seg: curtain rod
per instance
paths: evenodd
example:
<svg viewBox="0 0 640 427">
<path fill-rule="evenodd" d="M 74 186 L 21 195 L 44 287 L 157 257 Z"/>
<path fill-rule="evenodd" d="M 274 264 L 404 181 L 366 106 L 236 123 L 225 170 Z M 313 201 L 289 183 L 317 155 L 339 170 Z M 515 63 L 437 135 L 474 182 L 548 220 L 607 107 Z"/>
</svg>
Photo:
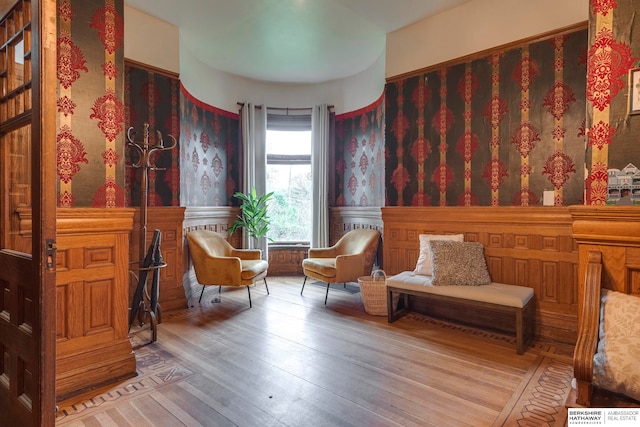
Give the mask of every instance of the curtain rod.
<svg viewBox="0 0 640 427">
<path fill-rule="evenodd" d="M 271 110 L 292 111 L 311 111 L 312 109 L 311 107 L 301 108 L 278 107 L 277 107 L 267 107 L 267 110 Z M 243 102 L 237 102 L 237 106 L 238 105 L 242 107 L 246 104 Z M 330 109 L 334 108 L 334 105 L 328 105 L 326 109 Z M 259 105 L 255 107 L 258 109 L 262 109 L 262 105 Z"/>
</svg>

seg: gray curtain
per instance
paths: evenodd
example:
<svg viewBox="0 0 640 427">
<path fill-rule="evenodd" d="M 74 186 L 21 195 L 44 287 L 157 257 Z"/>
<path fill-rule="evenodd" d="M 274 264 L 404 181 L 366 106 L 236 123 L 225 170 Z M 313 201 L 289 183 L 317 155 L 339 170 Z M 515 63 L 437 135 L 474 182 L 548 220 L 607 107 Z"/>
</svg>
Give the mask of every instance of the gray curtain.
<svg viewBox="0 0 640 427">
<path fill-rule="evenodd" d="M 329 241 L 329 212 L 328 205 L 329 183 L 328 177 L 329 161 L 329 155 L 330 115 L 328 106 L 325 104 L 313 106 L 311 126 L 312 134 L 312 152 L 311 159 L 312 167 L 313 187 L 312 194 L 313 214 L 311 244 L 312 248 L 328 247 Z"/>
<path fill-rule="evenodd" d="M 241 113 L 242 127 L 243 161 L 243 186 L 242 191 L 246 193 L 250 192 L 252 188 L 256 189 L 258 195 L 262 195 L 266 193 L 266 108 L 248 103 L 244 103 Z M 265 237 L 255 240 L 243 232 L 243 248 L 250 248 L 261 249 L 263 259 L 268 260 L 268 251 L 267 238 Z"/>
</svg>

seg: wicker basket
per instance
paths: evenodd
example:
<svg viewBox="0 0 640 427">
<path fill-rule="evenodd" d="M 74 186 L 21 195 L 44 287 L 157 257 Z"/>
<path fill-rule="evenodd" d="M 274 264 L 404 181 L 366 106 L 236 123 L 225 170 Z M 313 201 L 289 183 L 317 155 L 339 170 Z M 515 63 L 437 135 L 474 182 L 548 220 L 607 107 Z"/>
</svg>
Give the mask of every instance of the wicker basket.
<svg viewBox="0 0 640 427">
<path fill-rule="evenodd" d="M 360 287 L 360 291 L 365 311 L 371 315 L 387 315 L 387 300 L 386 275 L 383 270 L 374 270 L 371 276 L 358 277 L 358 283 Z"/>
</svg>

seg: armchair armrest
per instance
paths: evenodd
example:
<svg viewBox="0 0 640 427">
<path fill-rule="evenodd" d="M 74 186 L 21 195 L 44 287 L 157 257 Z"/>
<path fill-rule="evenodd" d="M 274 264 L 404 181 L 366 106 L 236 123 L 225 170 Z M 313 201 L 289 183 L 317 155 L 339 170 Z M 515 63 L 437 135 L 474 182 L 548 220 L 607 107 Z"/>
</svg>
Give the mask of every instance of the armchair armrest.
<svg viewBox="0 0 640 427">
<path fill-rule="evenodd" d="M 198 282 L 204 285 L 231 284 L 239 284 L 241 281 L 241 261 L 239 257 L 215 256 L 210 256 L 197 263 L 194 262 L 194 267 L 196 271 L 196 275 Z"/>
<path fill-rule="evenodd" d="M 335 246 L 331 246 L 333 247 L 325 248 L 310 248 L 308 252 L 308 257 L 311 258 L 334 258 L 337 256 Z"/>
<path fill-rule="evenodd" d="M 261 259 L 262 253 L 261 249 L 233 249 L 231 252 L 231 256 L 239 258 L 245 260 L 257 260 Z"/>
<path fill-rule="evenodd" d="M 343 282 L 354 281 L 364 274 L 364 269 L 366 257 L 364 253 L 359 254 L 339 255 L 336 258 L 336 272 L 337 270 L 336 282 Z"/>
</svg>

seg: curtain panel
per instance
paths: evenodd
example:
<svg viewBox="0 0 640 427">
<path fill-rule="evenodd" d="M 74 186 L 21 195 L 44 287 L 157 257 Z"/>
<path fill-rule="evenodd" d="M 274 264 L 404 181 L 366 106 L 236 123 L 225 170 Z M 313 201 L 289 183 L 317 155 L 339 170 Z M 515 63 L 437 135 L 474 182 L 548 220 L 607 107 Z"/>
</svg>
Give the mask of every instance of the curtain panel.
<svg viewBox="0 0 640 427">
<path fill-rule="evenodd" d="M 311 158 L 313 183 L 312 198 L 313 209 L 311 245 L 312 248 L 327 247 L 329 242 L 329 212 L 328 205 L 329 183 L 328 177 L 329 163 L 330 127 L 330 114 L 328 106 L 325 104 L 313 106 L 312 115 L 312 154 Z"/>
<path fill-rule="evenodd" d="M 249 103 L 245 103 L 241 110 L 242 147 L 243 147 L 243 175 L 242 192 L 249 193 L 254 187 L 258 195 L 266 194 L 266 108 Z M 243 248 L 253 248 L 262 250 L 263 259 L 268 260 L 268 251 L 267 238 L 263 237 L 255 240 L 246 234 L 243 229 Z"/>
</svg>

